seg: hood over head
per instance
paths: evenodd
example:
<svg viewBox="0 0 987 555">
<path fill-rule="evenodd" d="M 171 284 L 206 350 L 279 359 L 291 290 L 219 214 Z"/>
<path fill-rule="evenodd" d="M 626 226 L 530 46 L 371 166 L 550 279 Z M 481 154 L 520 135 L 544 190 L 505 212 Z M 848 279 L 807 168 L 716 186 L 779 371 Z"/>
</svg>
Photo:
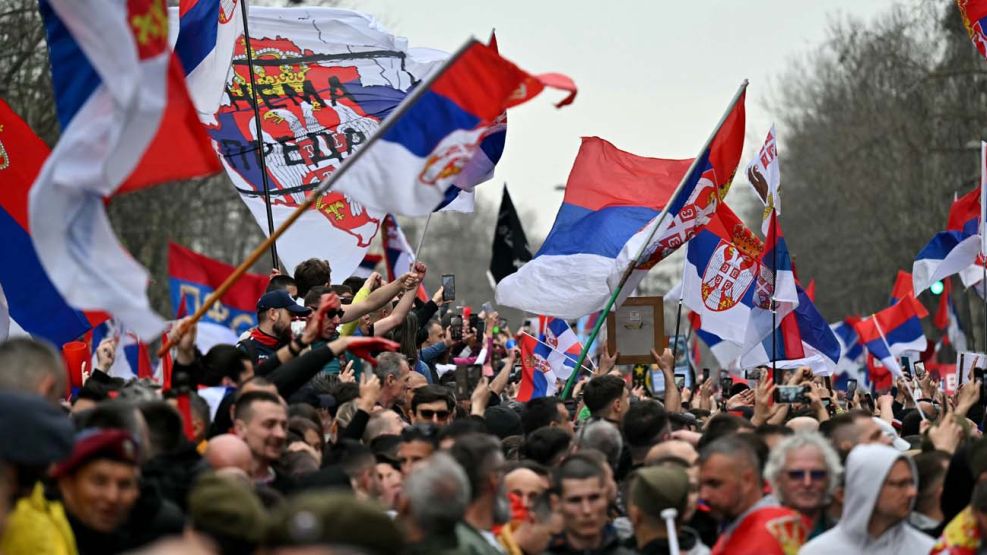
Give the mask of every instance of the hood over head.
<svg viewBox="0 0 987 555">
<path fill-rule="evenodd" d="M 912 476 L 917 488 L 917 474 L 913 462 L 905 455 L 896 449 L 885 445 L 868 444 L 855 447 L 848 456 L 845 469 L 845 493 L 843 514 L 839 525 L 850 535 L 862 538 L 867 535 L 867 528 L 875 505 L 886 478 L 895 462 L 899 460 L 906 460 L 912 468 Z"/>
</svg>

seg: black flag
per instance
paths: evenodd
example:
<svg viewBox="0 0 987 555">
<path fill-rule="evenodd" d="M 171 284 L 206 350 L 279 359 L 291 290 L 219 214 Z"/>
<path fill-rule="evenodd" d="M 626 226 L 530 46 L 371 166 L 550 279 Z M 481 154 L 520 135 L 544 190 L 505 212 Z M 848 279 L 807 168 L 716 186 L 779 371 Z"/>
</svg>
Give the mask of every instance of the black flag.
<svg viewBox="0 0 987 555">
<path fill-rule="evenodd" d="M 531 260 L 532 256 L 520 221 L 505 184 L 493 241 L 491 262 L 489 275 L 495 284 L 516 271 L 526 262 Z"/>
</svg>

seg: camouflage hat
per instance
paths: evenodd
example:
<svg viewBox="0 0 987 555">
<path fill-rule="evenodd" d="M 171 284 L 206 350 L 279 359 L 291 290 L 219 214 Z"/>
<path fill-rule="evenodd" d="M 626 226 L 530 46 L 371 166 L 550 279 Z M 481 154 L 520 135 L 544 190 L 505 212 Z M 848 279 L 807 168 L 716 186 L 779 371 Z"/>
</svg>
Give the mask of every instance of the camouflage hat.
<svg viewBox="0 0 987 555">
<path fill-rule="evenodd" d="M 256 544 L 261 541 L 266 522 L 266 514 L 259 499 L 249 484 L 234 476 L 225 476 L 209 473 L 201 477 L 188 495 L 188 518 L 194 528 L 206 534 L 235 539 L 251 544 Z"/>
<path fill-rule="evenodd" d="M 652 466 L 637 470 L 632 476 L 629 497 L 630 504 L 637 506 L 640 510 L 654 518 L 659 518 L 662 511 L 671 508 L 676 509 L 681 516 L 684 511 L 688 500 L 689 489 L 689 479 L 685 470 L 679 467 L 663 466 Z"/>
<path fill-rule="evenodd" d="M 276 547 L 323 544 L 321 545 L 354 547 L 371 554 L 389 555 L 403 551 L 403 539 L 392 519 L 378 506 L 343 493 L 307 493 L 292 498 L 280 508 L 272 519 L 264 540 L 265 546 Z"/>
</svg>

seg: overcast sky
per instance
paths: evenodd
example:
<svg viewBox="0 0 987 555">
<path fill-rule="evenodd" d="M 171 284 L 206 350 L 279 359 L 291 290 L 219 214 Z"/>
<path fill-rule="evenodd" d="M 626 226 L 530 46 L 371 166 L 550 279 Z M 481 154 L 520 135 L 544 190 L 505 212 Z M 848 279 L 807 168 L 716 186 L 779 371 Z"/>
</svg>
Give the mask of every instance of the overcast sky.
<svg viewBox="0 0 987 555">
<path fill-rule="evenodd" d="M 836 17 L 852 16 L 869 20 L 892 7 L 891 0 L 737 0 L 647 1 L 612 0 L 605 2 L 542 0 L 455 1 L 449 0 L 350 0 L 342 5 L 375 15 L 394 32 L 409 39 L 411 46 L 431 47 L 453 52 L 470 34 L 485 40 L 495 27 L 501 53 L 529 72 L 562 72 L 573 78 L 580 89 L 575 103 L 558 111 L 552 104 L 563 96 L 554 90 L 510 111 L 506 151 L 498 166 L 495 181 L 481 186 L 479 203 L 499 204 L 500 182 L 506 181 L 516 205 L 537 211 L 537 220 L 524 222 L 531 232 L 544 236 L 550 228 L 563 195 L 554 186 L 564 184 L 582 136 L 597 135 L 630 152 L 644 156 L 686 158 L 695 156 L 743 78 L 749 78 L 747 136 L 742 167 L 763 139 L 773 118 L 763 105 L 791 61 L 811 53 L 824 40 L 829 23 Z M 785 129 L 779 128 L 780 156 L 784 156 Z M 798 203 L 798 198 L 785 199 L 785 204 Z M 736 185 L 748 188 L 740 176 Z"/>
</svg>

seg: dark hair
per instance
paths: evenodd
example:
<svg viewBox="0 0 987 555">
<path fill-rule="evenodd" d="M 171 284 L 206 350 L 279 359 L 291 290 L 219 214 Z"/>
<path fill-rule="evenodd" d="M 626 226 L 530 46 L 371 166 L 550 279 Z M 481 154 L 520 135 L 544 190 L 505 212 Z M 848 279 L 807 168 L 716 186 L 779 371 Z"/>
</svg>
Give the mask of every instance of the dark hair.
<svg viewBox="0 0 987 555">
<path fill-rule="evenodd" d="M 598 478 L 601 483 L 601 488 L 606 475 L 604 467 L 598 460 L 588 453 L 576 453 L 565 458 L 554 471 L 552 482 L 553 488 L 557 494 L 562 494 L 562 484 L 564 480 L 583 480 L 591 478 Z"/>
<path fill-rule="evenodd" d="M 264 293 L 280 290 L 287 290 L 289 286 L 297 286 L 295 279 L 291 276 L 283 274 L 279 274 L 271 277 Z"/>
<path fill-rule="evenodd" d="M 330 286 L 330 290 L 338 296 L 341 297 L 345 295 L 353 296 L 355 292 L 352 288 L 344 283 L 345 284 L 338 284 Z"/>
<path fill-rule="evenodd" d="M 337 382 L 331 386 L 329 392 L 336 400 L 336 409 L 331 409 L 331 413 L 335 416 L 335 411 L 340 406 L 359 397 L 359 385 L 353 382 Z"/>
<path fill-rule="evenodd" d="M 251 360 L 249 354 L 229 344 L 216 344 L 203 357 L 202 361 L 205 368 L 203 384 L 207 386 L 217 386 L 221 384 L 223 378 L 228 378 L 239 385 L 241 376 L 245 369 L 244 362 Z"/>
<path fill-rule="evenodd" d="M 764 424 L 759 425 L 755 428 L 754 433 L 763 439 L 765 436 L 776 435 L 789 436 L 794 434 L 794 431 L 789 427 L 779 424 L 764 423 Z"/>
<path fill-rule="evenodd" d="M 417 408 L 420 404 L 444 401 L 447 406 L 447 410 L 453 411 L 456 404 L 454 394 L 449 388 L 439 385 L 429 384 L 414 391 L 411 402 L 411 412 L 416 414 Z"/>
<path fill-rule="evenodd" d="M 634 448 L 647 448 L 661 441 L 662 435 L 668 432 L 669 422 L 668 414 L 658 402 L 653 400 L 644 400 L 630 405 L 622 422 L 622 431 L 629 447 Z"/>
<path fill-rule="evenodd" d="M 740 417 L 725 413 L 719 413 L 708 421 L 704 432 L 699 441 L 699 449 L 723 436 L 734 434 L 743 429 L 753 428 L 753 425 L 748 421 Z"/>
<path fill-rule="evenodd" d="M 533 461 L 545 466 L 550 466 L 559 455 L 567 451 L 572 440 L 572 435 L 564 429 L 556 427 L 544 427 L 536 430 L 526 438 L 521 450 L 522 457 Z"/>
<path fill-rule="evenodd" d="M 941 451 L 930 451 L 917 454 L 913 459 L 917 471 L 918 489 L 918 500 L 932 495 L 932 490 L 935 484 L 944 480 L 951 457 L 948 453 Z"/>
<path fill-rule="evenodd" d="M 561 422 L 562 419 L 558 410 L 558 405 L 562 402 L 556 397 L 542 397 L 532 399 L 525 403 L 521 415 L 521 420 L 523 431 L 526 436 L 538 429 L 544 427 L 549 426 L 553 423 Z"/>
<path fill-rule="evenodd" d="M 732 463 L 744 462 L 756 471 L 759 481 L 761 477 L 761 463 L 757 451 L 750 440 L 738 434 L 728 434 L 708 443 L 700 449 L 699 463 L 703 464 L 713 456 L 719 454 L 730 458 Z M 746 435 L 755 437 L 752 433 Z"/>
<path fill-rule="evenodd" d="M 332 292 L 331 288 L 323 285 L 315 285 L 310 288 L 303 298 L 303 302 L 306 307 L 316 311 L 321 303 L 322 295 Z"/>
<path fill-rule="evenodd" d="M 459 418 L 454 420 L 439 430 L 437 437 L 438 443 L 448 439 L 456 441 L 461 437 L 472 434 L 487 434 L 487 427 L 479 420 L 468 418 Z"/>
<path fill-rule="evenodd" d="M 606 375 L 593 378 L 583 387 L 583 396 L 584 404 L 593 416 L 598 416 L 598 413 L 604 410 L 613 402 L 620 399 L 624 392 L 626 385 L 623 379 L 616 376 L 610 375 Z"/>
<path fill-rule="evenodd" d="M 319 285 L 329 285 L 331 276 L 331 267 L 329 261 L 315 258 L 310 258 L 297 265 L 294 271 L 294 277 L 298 291 L 299 296 L 304 297 L 312 287 Z"/>
<path fill-rule="evenodd" d="M 234 406 L 234 420 L 246 420 L 250 415 L 251 408 L 254 403 L 263 402 L 268 402 L 280 405 L 282 404 L 280 397 L 269 392 L 263 391 L 252 391 L 239 396 L 236 400 Z"/>
<path fill-rule="evenodd" d="M 847 413 L 842 413 L 832 416 L 827 420 L 820 422 L 819 428 L 819 432 L 828 439 L 832 439 L 834 432 L 844 426 L 853 425 L 855 417 L 851 414 Z"/>
<path fill-rule="evenodd" d="M 152 452 L 160 454 L 171 453 L 184 443 L 182 415 L 166 401 L 148 401 L 137 405 L 146 423 L 151 444 L 150 448 Z"/>
<path fill-rule="evenodd" d="M 982 513 L 987 513 L 987 482 L 982 481 L 977 483 L 973 490 L 970 504 L 975 511 Z"/>
<path fill-rule="evenodd" d="M 296 417 L 302 417 L 307 419 L 316 426 L 321 428 L 322 424 L 322 421 L 316 408 L 310 404 L 306 403 L 293 403 L 288 406 L 288 414 L 289 418 Z"/>
<path fill-rule="evenodd" d="M 498 458 L 502 456 L 499 440 L 487 434 L 473 433 L 459 437 L 449 451 L 450 455 L 459 463 L 467 475 L 471 489 L 471 500 L 475 500 L 485 493 L 489 474 L 495 470 L 494 465 Z"/>
<path fill-rule="evenodd" d="M 405 443 L 417 441 L 430 444 L 434 447 L 438 446 L 440 428 L 431 423 L 419 423 L 408 426 L 401 431 L 400 438 L 400 443 Z"/>
</svg>

